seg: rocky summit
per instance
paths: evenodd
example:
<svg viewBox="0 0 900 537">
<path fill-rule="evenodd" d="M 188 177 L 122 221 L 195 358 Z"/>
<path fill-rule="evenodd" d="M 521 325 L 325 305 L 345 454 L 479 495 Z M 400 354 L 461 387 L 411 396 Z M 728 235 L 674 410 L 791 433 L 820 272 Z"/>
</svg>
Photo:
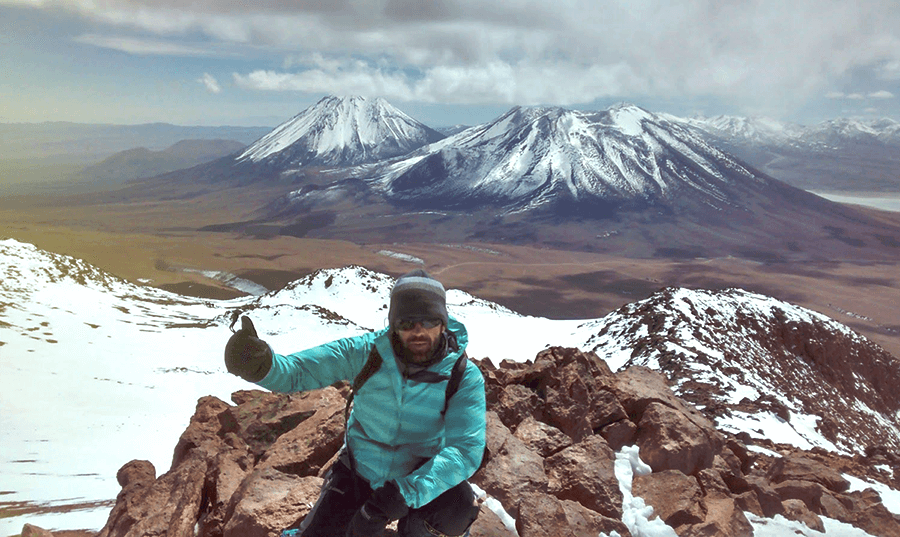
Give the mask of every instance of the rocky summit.
<svg viewBox="0 0 900 537">
<path fill-rule="evenodd" d="M 748 517 L 785 517 L 822 531 L 822 516 L 856 526 L 875 536 L 900 536 L 900 520 L 889 512 L 874 489 L 851 491 L 846 475 L 896 485 L 896 474 L 886 475 L 884 468 L 899 468 L 896 453 L 875 449 L 851 456 L 818 449 L 808 451 L 720 431 L 695 407 L 676 396 L 663 374 L 635 365 L 615 373 L 594 353 L 554 346 L 525 363 L 477 361 L 486 378 L 488 421 L 485 463 L 470 481 L 484 492 L 481 513 L 471 532 L 472 537 L 564 537 L 632 534 L 628 500 L 632 495 L 643 499 L 679 536 L 751 536 L 754 530 Z M 308 513 L 319 492 L 323 475 L 341 447 L 346 386 L 334 386 L 302 394 L 275 394 L 255 390 L 234 392 L 230 404 L 211 396 L 200 399 L 192 419 L 174 449 L 171 469 L 159 476 L 150 462 L 135 460 L 123 465 L 117 476 L 122 489 L 99 537 L 125 537 L 149 535 L 219 537 L 270 537 L 299 522 Z M 634 445 L 648 468 L 636 473 L 630 483 L 617 473 L 617 464 Z"/>
</svg>

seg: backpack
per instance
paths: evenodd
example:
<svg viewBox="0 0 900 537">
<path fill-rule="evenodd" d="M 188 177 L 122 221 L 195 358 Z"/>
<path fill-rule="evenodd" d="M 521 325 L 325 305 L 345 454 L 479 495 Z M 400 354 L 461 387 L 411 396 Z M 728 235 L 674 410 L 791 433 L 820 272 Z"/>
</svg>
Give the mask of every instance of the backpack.
<svg viewBox="0 0 900 537">
<path fill-rule="evenodd" d="M 347 401 L 345 408 L 345 423 L 348 421 L 352 403 L 355 395 L 370 377 L 381 367 L 383 360 L 380 354 L 373 344 L 367 360 L 359 374 L 354 379 Z M 445 401 L 441 414 L 442 418 L 446 413 L 450 400 L 457 391 L 461 382 L 468 360 L 467 355 L 464 351 L 454 364 L 445 393 Z"/>
</svg>

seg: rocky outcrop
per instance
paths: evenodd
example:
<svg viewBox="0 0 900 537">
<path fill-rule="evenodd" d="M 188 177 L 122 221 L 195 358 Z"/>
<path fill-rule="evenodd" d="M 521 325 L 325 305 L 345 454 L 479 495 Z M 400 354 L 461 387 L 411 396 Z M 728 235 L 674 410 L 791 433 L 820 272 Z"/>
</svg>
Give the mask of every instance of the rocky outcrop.
<svg viewBox="0 0 900 537">
<path fill-rule="evenodd" d="M 884 349 L 823 314 L 737 288 L 717 291 L 666 288 L 639 302 L 627 304 L 602 319 L 585 324 L 597 329 L 586 347 L 620 365 L 626 356 L 624 367 L 643 365 L 666 374 L 678 396 L 701 409 L 711 419 L 728 419 L 737 415 L 768 413 L 786 422 L 806 416 L 816 421 L 816 432 L 843 451 L 860 452 L 871 446 L 883 446 L 894 452 L 900 449 L 900 391 L 893 388 L 900 382 L 900 362 Z M 739 400 L 734 398 L 736 393 L 746 394 Z"/>
<path fill-rule="evenodd" d="M 633 478 L 632 493 L 641 498 L 680 536 L 752 536 L 752 528 L 744 512 L 766 517 L 782 515 L 819 530 L 824 516 L 855 525 L 878 537 L 900 536 L 900 525 L 873 490 L 850 492 L 842 474 L 872 475 L 874 465 L 896 464 L 887 450 L 875 450 L 866 456 L 842 457 L 819 450 L 807 452 L 769 444 L 780 456 L 765 455 L 747 449 L 749 437 L 739 438 L 719 433 L 703 414 L 674 395 L 662 374 L 637 366 L 614 375 L 597 355 L 566 348 L 551 348 L 540 353 L 533 362 L 493 365 L 487 360 L 478 363 L 485 375 L 488 404 L 487 453 L 483 467 L 470 479 L 514 517 L 519 537 L 632 535 L 623 519 L 623 495 L 614 471 L 615 454 L 622 446 L 637 445 L 653 473 Z M 175 449 L 171 469 L 158 477 L 148 461 L 130 461 L 117 473 L 122 490 L 99 537 L 162 535 L 169 537 L 271 537 L 305 517 L 317 497 L 324 473 L 341 445 L 346 388 L 331 387 L 313 392 L 287 395 L 255 391 L 235 392 L 231 405 L 213 397 L 203 397 Z M 513 535 L 485 502 L 471 537 L 509 537 Z"/>
</svg>

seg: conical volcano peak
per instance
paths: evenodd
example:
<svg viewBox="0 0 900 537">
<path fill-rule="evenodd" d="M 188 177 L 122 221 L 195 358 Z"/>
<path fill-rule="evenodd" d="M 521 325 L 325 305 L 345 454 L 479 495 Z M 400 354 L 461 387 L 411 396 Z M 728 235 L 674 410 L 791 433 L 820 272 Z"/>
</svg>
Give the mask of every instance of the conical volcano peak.
<svg viewBox="0 0 900 537">
<path fill-rule="evenodd" d="M 362 96 L 327 96 L 281 125 L 249 147 L 238 157 L 236 161 L 262 162 L 280 167 L 329 166 L 352 166 L 376 161 L 404 154 L 442 138 L 441 134 L 414 119 L 381 98 L 370 99 Z"/>
</svg>

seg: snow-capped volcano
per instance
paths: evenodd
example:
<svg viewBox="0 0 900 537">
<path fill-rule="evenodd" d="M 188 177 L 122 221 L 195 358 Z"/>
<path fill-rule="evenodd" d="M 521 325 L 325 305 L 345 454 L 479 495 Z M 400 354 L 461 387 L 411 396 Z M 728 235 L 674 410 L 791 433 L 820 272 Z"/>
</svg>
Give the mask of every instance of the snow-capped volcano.
<svg viewBox="0 0 900 537">
<path fill-rule="evenodd" d="M 728 191 L 731 185 L 764 181 L 758 175 L 728 155 L 711 146 L 684 126 L 632 105 L 623 104 L 600 112 L 586 112 L 554 108 L 514 108 L 493 122 L 468 129 L 452 137 L 426 147 L 407 158 L 388 166 L 376 181 L 390 200 L 446 207 L 501 206 L 509 210 L 525 210 L 557 205 L 583 206 L 667 204 L 679 197 L 700 198 L 712 204 L 732 204 Z"/>
<path fill-rule="evenodd" d="M 350 166 L 373 162 L 408 153 L 424 145 L 442 139 L 443 135 L 410 117 L 381 98 L 369 99 L 357 96 L 347 97 L 328 96 L 279 126 L 249 147 L 236 158 L 237 162 L 263 163 L 286 169 L 308 166 Z"/>
</svg>

